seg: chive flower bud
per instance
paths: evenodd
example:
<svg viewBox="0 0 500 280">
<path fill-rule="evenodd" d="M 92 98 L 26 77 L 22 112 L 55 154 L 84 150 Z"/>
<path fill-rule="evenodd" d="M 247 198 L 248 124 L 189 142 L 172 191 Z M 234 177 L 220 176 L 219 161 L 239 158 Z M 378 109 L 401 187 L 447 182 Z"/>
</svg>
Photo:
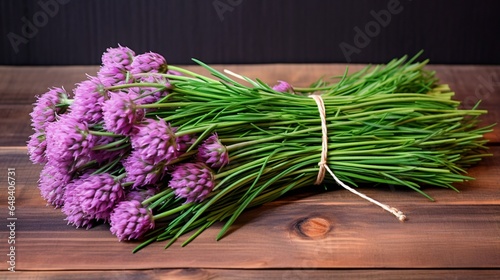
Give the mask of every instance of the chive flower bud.
<svg viewBox="0 0 500 280">
<path fill-rule="evenodd" d="M 64 196 L 66 185 L 70 182 L 71 178 L 71 174 L 65 169 L 55 165 L 51 162 L 49 162 L 42 169 L 38 183 L 38 187 L 40 191 L 42 197 L 46 200 L 48 204 L 52 205 L 56 208 L 62 207 L 64 204 Z"/>
<path fill-rule="evenodd" d="M 168 69 L 167 63 L 165 59 L 162 55 L 156 53 L 150 52 L 135 56 L 133 61 L 131 64 L 131 69 L 130 71 L 132 75 L 136 74 L 145 73 L 166 73 Z"/>
<path fill-rule="evenodd" d="M 126 92 L 114 92 L 110 94 L 110 99 L 105 102 L 102 107 L 104 120 L 104 128 L 107 130 L 116 134 L 127 135 L 135 134 L 138 130 L 137 126 L 144 117 L 145 110 L 137 107 L 134 101 L 135 95 L 130 95 Z"/>
<path fill-rule="evenodd" d="M 27 143 L 28 153 L 30 159 L 32 163 L 37 164 L 43 164 L 47 163 L 47 159 L 45 153 L 47 145 L 45 134 L 40 132 L 35 132 L 35 133 L 31 135 Z"/>
<path fill-rule="evenodd" d="M 72 165 L 77 166 L 90 160 L 90 156 L 91 150 L 94 146 L 95 138 L 89 131 L 87 123 L 78 120 L 71 115 L 65 115 L 57 121 L 52 123 L 47 127 L 46 136 L 47 145 L 46 154 L 49 161 L 52 161 L 62 165 Z"/>
<path fill-rule="evenodd" d="M 108 66 L 114 66 L 122 69 L 128 71 L 135 55 L 135 52 L 129 48 L 119 45 L 115 48 L 108 48 L 103 54 L 101 60 L 103 65 Z"/>
<path fill-rule="evenodd" d="M 65 220 L 67 221 L 69 225 L 73 225 L 77 228 L 84 227 L 88 229 L 94 225 L 95 221 L 90 215 L 83 211 L 82 206 L 79 200 L 78 194 L 74 190 L 76 186 L 73 179 L 66 187 L 64 195 L 64 204 L 62 208 L 62 211 L 66 216 Z"/>
<path fill-rule="evenodd" d="M 175 166 L 171 174 L 171 179 L 169 183 L 170 187 L 175 190 L 175 194 L 179 197 L 186 198 L 186 203 L 193 202 L 201 202 L 210 194 L 215 184 L 214 179 L 214 175 L 211 169 L 201 162 L 194 163 L 186 163 Z"/>
<path fill-rule="evenodd" d="M 128 48 L 120 46 L 116 48 L 108 48 L 106 52 L 102 56 L 102 65 L 97 75 L 104 85 L 109 86 L 121 84 L 127 82 L 127 72 L 131 69 L 131 65 L 135 52 Z"/>
<path fill-rule="evenodd" d="M 125 197 L 125 193 L 119 181 L 115 180 L 112 176 L 106 173 L 102 173 L 100 174 L 94 174 L 82 176 L 74 182 L 75 187 L 73 191 L 81 206 L 82 211 L 91 217 L 97 220 L 108 220 L 111 213 L 115 205 Z"/>
<path fill-rule="evenodd" d="M 288 83 L 284 81 L 279 80 L 277 84 L 272 87 L 273 90 L 280 92 L 288 92 L 293 93 L 294 91 L 292 86 Z"/>
<path fill-rule="evenodd" d="M 102 81 L 96 77 L 89 76 L 89 79 L 78 84 L 74 91 L 74 99 L 70 106 L 70 114 L 81 121 L 87 122 L 91 124 L 96 124 L 102 121 L 102 106 L 104 101 L 108 99 L 108 94 Z"/>
<path fill-rule="evenodd" d="M 30 114 L 31 118 L 31 124 L 33 128 L 36 132 L 43 132 L 46 128 L 49 123 L 56 121 L 57 116 L 62 114 L 66 111 L 68 103 L 68 95 L 64 88 L 60 88 L 54 87 L 47 92 L 37 98 L 37 100 L 34 104 L 33 110 Z"/>
<path fill-rule="evenodd" d="M 131 136 L 131 141 L 132 147 L 138 154 L 143 161 L 151 162 L 154 164 L 164 161 L 168 162 L 176 157 L 176 137 L 174 132 L 169 125 L 162 119 L 155 120 L 153 119 L 146 119 L 138 128 L 138 132 L 134 135 Z"/>
<path fill-rule="evenodd" d="M 152 214 L 150 210 L 142 205 L 140 201 L 136 200 L 124 200 L 117 204 L 110 217 L 111 232 L 118 237 L 119 241 L 135 239 L 139 239 L 149 230 L 155 226 Z"/>
<path fill-rule="evenodd" d="M 198 160 L 206 164 L 212 168 L 219 168 L 225 166 L 229 161 L 228 151 L 224 145 L 220 141 L 217 134 L 213 134 L 213 135 L 207 138 L 204 142 L 198 149 Z"/>
<path fill-rule="evenodd" d="M 165 172 L 165 163 L 163 162 L 155 163 L 150 160 L 146 160 L 142 159 L 139 151 L 135 150 L 121 162 L 125 170 L 126 174 L 125 181 L 133 183 L 132 188 L 138 188 L 142 186 L 151 184 L 155 184 L 164 176 Z"/>
</svg>

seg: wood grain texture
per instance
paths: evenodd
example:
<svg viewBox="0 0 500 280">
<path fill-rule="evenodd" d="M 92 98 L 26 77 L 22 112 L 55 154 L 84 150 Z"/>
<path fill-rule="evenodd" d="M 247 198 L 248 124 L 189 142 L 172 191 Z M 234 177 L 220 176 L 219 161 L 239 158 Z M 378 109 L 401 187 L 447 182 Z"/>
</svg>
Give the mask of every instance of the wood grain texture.
<svg viewBox="0 0 500 280">
<path fill-rule="evenodd" d="M 0 126 L 5 136 L 0 138 L 0 146 L 23 146 L 32 132 L 29 123 L 29 113 L 32 109 L 32 105 L 36 100 L 36 96 L 44 93 L 49 87 L 63 87 L 71 93 L 76 84 L 86 79 L 86 74 L 95 75 L 98 66 L 31 67 L 20 67 L 0 66 L 0 119 Z M 500 111 L 497 106 L 500 102 L 500 66 L 458 66 L 430 65 L 428 69 L 435 70 L 442 83 L 448 83 L 456 93 L 456 99 L 463 101 L 464 107 L 471 108 L 477 101 L 482 100 L 481 109 L 490 110 L 483 118 L 485 124 L 500 123 Z M 234 72 L 253 78 L 258 78 L 269 84 L 273 84 L 280 80 L 285 80 L 296 86 L 306 86 L 320 78 L 342 75 L 348 65 L 351 72 L 361 69 L 365 65 L 329 64 L 268 64 L 264 65 L 214 65 L 217 70 L 229 69 Z M 500 143 L 500 128 L 485 136 L 495 143 Z M 205 70 L 197 66 L 185 66 L 188 69 L 208 74 Z"/>
<path fill-rule="evenodd" d="M 24 143 L 31 132 L 28 115 L 35 96 L 51 86 L 63 86 L 69 90 L 88 73 L 93 74 L 98 68 L 94 66 L 46 67 L 1 67 L 0 71 L 0 173 L 11 167 L 16 168 L 16 241 L 16 279 L 78 279 L 86 277 L 108 279 L 253 279 L 257 278 L 280 279 L 317 279 L 340 278 L 375 279 L 494 279 L 500 268 L 500 137 L 498 129 L 486 136 L 491 140 L 490 150 L 493 155 L 468 171 L 476 180 L 455 185 L 459 193 L 447 189 L 427 187 L 423 189 L 437 201 L 431 202 L 414 191 L 389 186 L 373 188 L 364 186 L 360 189 L 365 194 L 404 211 L 410 219 L 402 224 L 389 214 L 339 187 L 326 191 L 313 186 L 308 190 L 298 192 L 244 213 L 220 242 L 214 240 L 222 224 L 215 225 L 183 249 L 179 244 L 188 237 L 183 237 L 168 250 L 163 250 L 164 243 L 155 243 L 136 254 L 130 254 L 137 242 L 119 242 L 103 224 L 89 230 L 77 229 L 67 225 L 60 210 L 46 206 L 37 189 L 37 182 L 41 166 L 30 164 Z M 482 105 L 490 111 L 484 122 L 499 122 L 500 94 L 499 80 L 500 66 L 453 66 L 431 65 L 444 83 L 449 83 L 458 98 L 474 104 L 479 98 L 484 100 Z M 329 73 L 336 75 L 343 72 L 345 65 L 296 65 L 275 64 L 271 65 L 219 65 L 220 70 L 226 68 L 250 77 L 260 77 L 269 84 L 283 78 L 296 85 L 306 85 L 322 74 Z M 0 194 L 0 209 L 6 209 L 7 194 L 3 190 Z M 5 240 L 8 234 L 6 226 L 0 226 L 0 240 Z M 0 254 L 5 255 L 8 243 L 0 241 Z M 0 278 L 13 279 L 11 274 L 2 271 Z M 0 220 L 6 221 L 6 211 L 0 210 Z M 351 70 L 359 69 L 363 65 L 352 65 Z M 1 182 L 6 182 L 5 174 L 1 174 Z"/>
<path fill-rule="evenodd" d="M 92 279 L 111 280 L 121 279 L 138 280 L 156 280 L 165 279 L 188 280 L 207 280 L 211 279 L 226 280 L 239 279 L 296 280 L 303 280 L 312 279 L 316 280 L 329 279 L 388 280 L 420 280 L 424 279 L 431 280 L 461 280 L 482 279 L 489 280 L 498 278 L 499 270 L 490 269 L 480 270 L 448 269 L 406 269 L 402 270 L 396 269 L 391 270 L 379 269 L 365 269 L 361 270 L 343 269 L 338 270 L 308 269 L 279 270 L 273 269 L 260 270 L 244 269 L 197 269 L 188 268 L 186 269 L 165 269 L 143 270 L 87 271 L 83 270 L 77 271 L 53 271 L 21 272 L 16 274 L 0 273 L 0 277 L 5 276 L 1 279 L 35 279 L 42 280 L 46 279 L 55 280 L 65 280 L 69 279 L 76 280 Z"/>
<path fill-rule="evenodd" d="M 362 189 L 364 193 L 404 210 L 409 217 L 409 221 L 402 223 L 380 209 L 341 189 L 325 192 L 313 193 L 305 191 L 251 210 L 242 215 L 225 238 L 216 243 L 215 237 L 222 225 L 218 224 L 209 229 L 187 247 L 181 248 L 178 243 L 166 251 L 162 250 L 163 243 L 156 243 L 132 256 L 131 251 L 138 243 L 134 242 L 119 243 L 109 232 L 108 226 L 101 225 L 89 230 L 77 229 L 66 225 L 61 211 L 46 207 L 36 187 L 40 167 L 31 165 L 23 149 L 5 148 L 0 150 L 3 161 L 0 165 L 0 171 L 15 166 L 18 176 L 16 195 L 18 226 L 18 271 L 57 270 L 104 270 L 170 268 L 221 268 L 241 269 L 278 268 L 282 269 L 301 268 L 456 268 L 500 268 L 500 214 L 499 178 L 500 174 L 500 147 L 491 147 L 496 156 L 487 159 L 470 172 L 479 179 L 459 186 L 461 193 L 439 188 L 431 188 L 426 191 L 437 198 L 437 202 L 431 202 L 414 192 L 366 188 Z M 7 200 L 2 193 L 0 199 Z"/>
</svg>

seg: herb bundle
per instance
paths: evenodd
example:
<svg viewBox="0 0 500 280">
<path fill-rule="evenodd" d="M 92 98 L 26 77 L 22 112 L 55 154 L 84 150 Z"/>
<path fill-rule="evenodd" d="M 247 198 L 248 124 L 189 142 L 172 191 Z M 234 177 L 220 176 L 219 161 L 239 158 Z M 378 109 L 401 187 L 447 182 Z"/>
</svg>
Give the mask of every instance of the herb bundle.
<svg viewBox="0 0 500 280">
<path fill-rule="evenodd" d="M 432 199 L 420 189 L 423 184 L 455 189 L 452 184 L 473 178 L 466 176 L 466 169 L 487 156 L 484 136 L 493 126 L 480 127 L 478 117 L 487 112 L 479 109 L 459 109 L 460 102 L 452 99 L 453 93 L 447 85 L 439 84 L 434 72 L 423 69 L 428 61 L 416 62 L 418 57 L 395 59 L 384 65 L 369 66 L 357 72 L 314 82 L 309 88 L 299 88 L 282 81 L 273 86 L 228 71 L 224 74 L 199 61 L 194 61 L 209 71 L 213 77 L 209 77 L 167 64 L 161 55 L 154 53 L 136 54 L 127 47 L 107 49 L 102 58 L 103 65 L 97 74 L 78 84 L 71 95 L 62 88 L 53 88 L 38 98 L 31 115 L 34 132 L 28 143 L 29 158 L 35 163 L 44 165 L 39 182 L 40 192 L 47 202 L 63 211 L 69 224 L 89 228 L 99 222 L 109 223 L 111 232 L 121 240 L 143 239 L 136 251 L 155 241 L 168 240 L 167 248 L 183 234 L 192 233 L 183 246 L 216 222 L 226 222 L 216 239 L 220 239 L 244 210 L 275 200 L 293 190 L 317 184 L 327 187 L 339 184 L 357 193 L 353 188 L 361 184 L 386 184 L 410 188 Z M 403 220 L 405 215 L 395 209 L 379 204 Z"/>
</svg>

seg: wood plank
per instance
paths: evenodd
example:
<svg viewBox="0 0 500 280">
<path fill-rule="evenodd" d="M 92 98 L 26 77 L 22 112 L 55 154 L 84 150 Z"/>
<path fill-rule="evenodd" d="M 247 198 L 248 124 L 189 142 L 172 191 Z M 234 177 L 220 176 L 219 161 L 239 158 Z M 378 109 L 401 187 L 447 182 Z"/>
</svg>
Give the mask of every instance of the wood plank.
<svg viewBox="0 0 500 280">
<path fill-rule="evenodd" d="M 14 145 L 23 141 L 32 133 L 29 127 L 29 113 L 32 109 L 31 104 L 36 100 L 35 96 L 43 93 L 48 88 L 54 86 L 64 86 L 69 92 L 73 89 L 75 83 L 85 79 L 85 73 L 92 75 L 98 70 L 98 66 L 71 66 L 49 67 L 16 67 L 0 66 L 0 108 L 0 130 L 11 131 L 7 137 L 2 137 L 0 145 Z M 500 66 L 454 66 L 432 65 L 428 67 L 437 72 L 443 83 L 449 83 L 451 88 L 456 92 L 456 99 L 462 100 L 466 108 L 472 107 L 478 100 L 483 99 L 481 108 L 490 111 L 483 118 L 485 124 L 500 123 Z M 272 85 L 278 80 L 286 80 L 295 85 L 306 86 L 322 76 L 339 75 L 345 70 L 346 64 L 271 64 L 269 65 L 214 65 L 218 70 L 229 69 L 235 72 L 253 78 L 260 78 Z M 489 133 L 485 136 L 495 143 L 500 143 L 500 129 L 496 128 L 495 132 Z M 186 68 L 209 75 L 206 71 L 197 66 L 186 66 Z M 351 72 L 360 69 L 365 65 L 350 65 Z M 28 105 L 28 107 L 21 106 L 21 104 Z M 11 130 L 16 127 L 16 131 Z"/>
<path fill-rule="evenodd" d="M 105 269 L 196 268 L 315 268 L 496 268 L 500 267 L 500 247 L 498 240 L 500 233 L 500 205 L 471 206 L 453 205 L 412 205 L 405 208 L 412 217 L 408 222 L 400 223 L 380 210 L 370 206 L 337 205 L 327 202 L 307 205 L 294 203 L 276 206 L 271 204 L 247 212 L 237 221 L 229 234 L 218 243 L 214 239 L 222 225 L 215 225 L 186 247 L 182 248 L 176 243 L 166 251 L 162 249 L 165 243 L 157 243 L 134 255 L 129 252 L 138 244 L 134 242 L 120 243 L 109 232 L 107 226 L 99 226 L 89 230 L 75 229 L 65 226 L 60 215 L 55 211 L 48 213 L 40 208 L 29 215 L 20 207 L 18 222 L 17 269 L 22 270 L 82 270 Z M 320 229 L 301 228 L 305 223 L 323 224 Z M 181 237 L 180 242 L 184 241 L 188 237 Z"/>
<path fill-rule="evenodd" d="M 187 269 L 165 269 L 143 270 L 120 270 L 110 271 L 106 270 L 98 271 L 36 271 L 38 272 L 25 271 L 14 273 L 1 272 L 0 275 L 6 277 L 3 279 L 39 279 L 62 280 L 71 279 L 75 280 L 94 279 L 110 280 L 119 279 L 125 280 L 170 279 L 189 280 L 193 279 L 200 280 L 217 279 L 221 280 L 240 279 L 294 279 L 298 280 L 303 279 L 359 279 L 382 280 L 398 280 L 402 279 L 413 280 L 429 279 L 444 280 L 496 279 L 500 272 L 499 270 L 489 269 L 482 270 L 444 269 L 419 269 L 399 269 L 393 270 L 371 269 L 356 270 L 344 269 L 333 270 L 319 269 L 298 269 L 292 270 L 286 269 L 280 270 L 268 269 L 264 270 L 236 269 L 202 269 L 191 268 Z"/>
<path fill-rule="evenodd" d="M 17 105 L 13 104 L 7 105 L 0 104 L 0 129 L 1 133 L 0 142 L 0 147 L 7 146 L 26 146 L 27 141 L 29 140 L 29 136 L 34 132 L 31 127 L 31 123 L 29 114 L 32 110 L 32 106 L 28 105 Z"/>
<path fill-rule="evenodd" d="M 134 242 L 119 242 L 110 234 L 107 226 L 102 225 L 89 230 L 75 229 L 65 224 L 64 217 L 60 211 L 45 206 L 36 188 L 36 183 L 41 166 L 30 164 L 22 148 L 0 148 L 0 171 L 15 166 L 17 173 L 16 205 L 17 221 L 17 269 L 22 270 L 107 270 L 163 268 L 278 269 L 301 268 L 307 269 L 356 268 L 500 268 L 500 244 L 498 240 L 500 233 L 500 201 L 498 189 L 500 180 L 500 147 L 491 147 L 496 156 L 488 159 L 474 170 L 479 180 L 465 184 L 461 194 L 441 189 L 429 189 L 430 194 L 438 198 L 437 202 L 430 202 L 414 192 L 373 189 L 362 189 L 366 194 L 404 210 L 409 215 L 409 222 L 401 223 L 381 209 L 358 198 L 343 190 L 319 193 L 300 193 L 251 210 L 243 214 L 225 238 L 216 243 L 215 238 L 222 225 L 218 224 L 209 229 L 188 246 L 182 249 L 177 243 L 167 251 L 162 250 L 165 243 L 153 244 L 137 254 L 132 255 L 131 250 L 138 244 Z M 0 201 L 6 201 L 5 193 L 0 193 Z M 8 234 L 2 229 L 2 240 Z"/>
<path fill-rule="evenodd" d="M 34 66 L 0 66 L 0 100 L 0 104 L 31 104 L 36 100 L 35 96 L 42 94 L 52 87 L 63 87 L 70 92 L 74 88 L 76 83 L 86 79 L 86 72 L 90 75 L 94 75 L 98 69 L 98 66 Z"/>
</svg>

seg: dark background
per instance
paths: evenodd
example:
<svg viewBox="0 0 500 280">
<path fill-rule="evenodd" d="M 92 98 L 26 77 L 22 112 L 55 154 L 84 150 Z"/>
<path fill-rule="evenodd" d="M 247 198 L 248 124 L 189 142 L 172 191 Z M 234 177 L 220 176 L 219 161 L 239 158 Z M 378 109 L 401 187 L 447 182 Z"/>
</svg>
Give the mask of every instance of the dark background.
<svg viewBox="0 0 500 280">
<path fill-rule="evenodd" d="M 431 59 L 431 63 L 454 64 L 500 64 L 500 15 L 500 1 L 469 1 L 365 0 L 309 1 L 287 0 L 122 0 L 2 0 L 0 4 L 0 65 L 44 65 L 99 64 L 101 55 L 107 48 L 119 44 L 130 47 L 138 53 L 153 51 L 164 55 L 170 64 L 189 64 L 193 56 L 208 63 L 328 63 L 333 62 L 380 63 L 405 54 L 413 55 L 423 48 L 424 56 Z M 348 55 L 344 54 L 340 47 L 342 43 L 358 50 Z M 376 21 L 374 14 L 383 14 L 390 15 L 382 25 Z M 397 13 L 390 13 L 387 5 L 397 5 Z M 359 29 L 366 36 L 364 42 L 359 34 Z"/>
</svg>

